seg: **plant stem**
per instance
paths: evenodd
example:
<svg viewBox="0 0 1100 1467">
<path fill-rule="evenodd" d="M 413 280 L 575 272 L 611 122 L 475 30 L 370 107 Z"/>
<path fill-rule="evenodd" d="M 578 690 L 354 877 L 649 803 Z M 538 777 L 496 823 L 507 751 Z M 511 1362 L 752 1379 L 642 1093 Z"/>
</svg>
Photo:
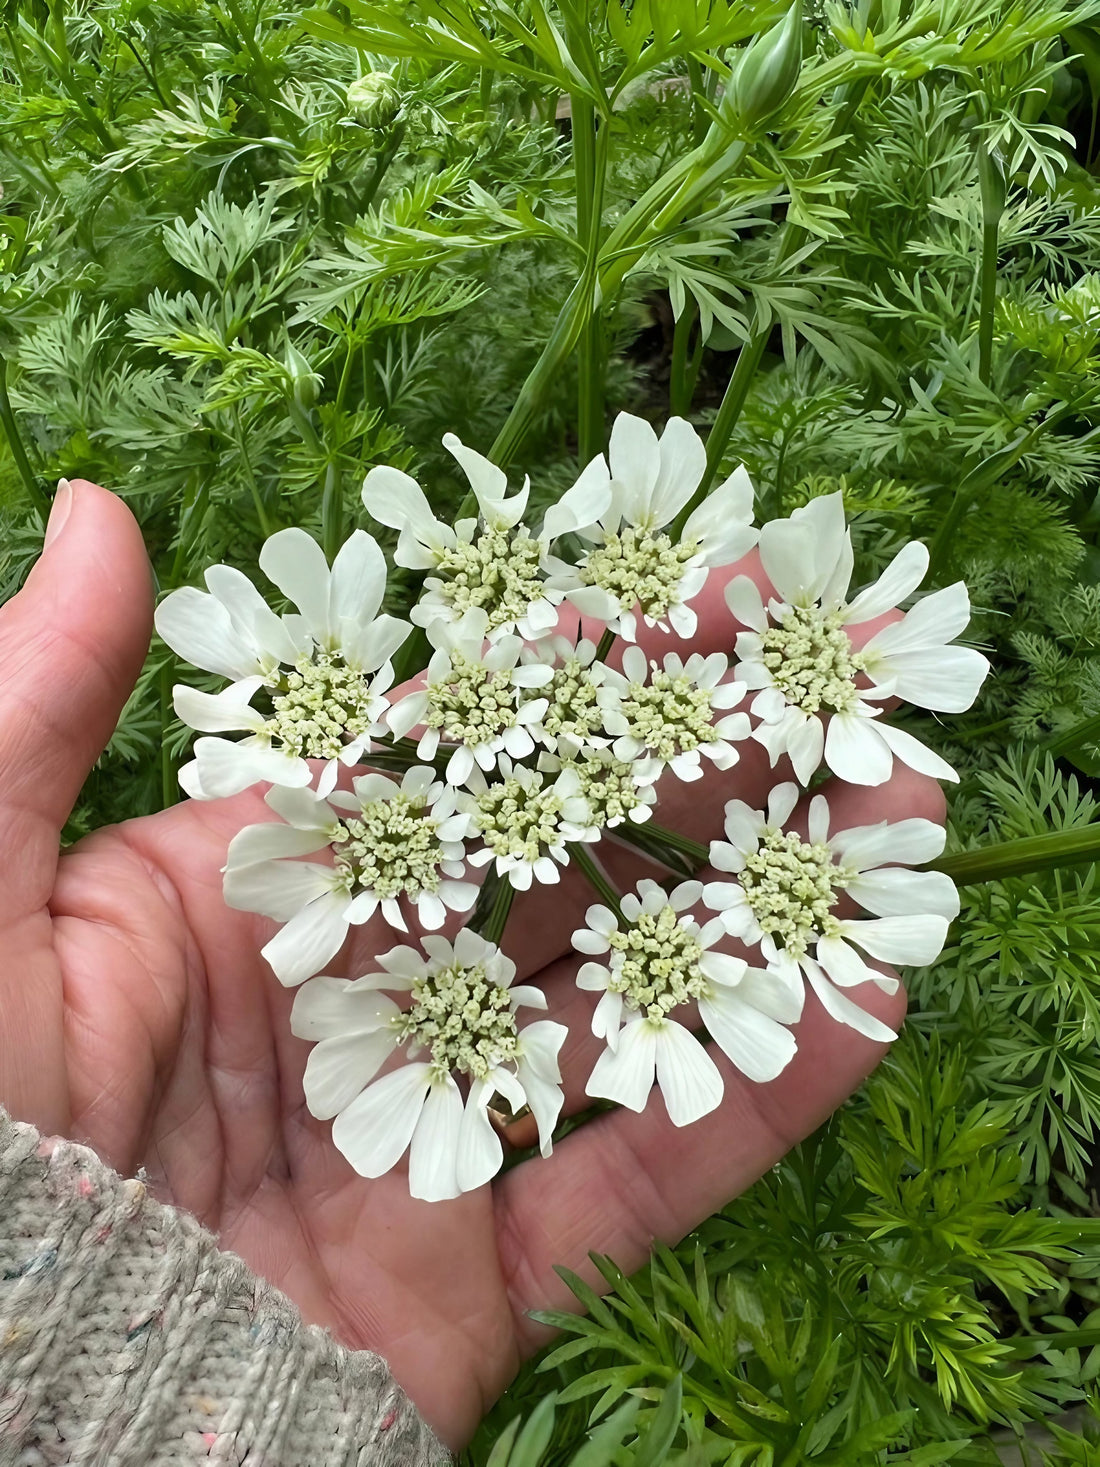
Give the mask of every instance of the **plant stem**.
<svg viewBox="0 0 1100 1467">
<path fill-rule="evenodd" d="M 159 676 L 159 698 L 161 706 L 161 808 L 166 810 L 178 802 L 178 784 L 176 770 L 171 756 L 168 739 L 168 732 L 173 716 L 172 685 L 173 660 L 170 656 L 162 666 Z"/>
<path fill-rule="evenodd" d="M 979 289 L 979 375 L 983 385 L 990 386 L 992 371 L 992 352 L 997 289 L 997 269 L 1000 225 L 1005 199 L 1004 183 L 999 169 L 984 140 L 978 142 L 977 155 L 982 208 L 982 238 Z"/>
<path fill-rule="evenodd" d="M 29 498 L 44 527 L 48 517 L 51 505 L 38 483 L 26 453 L 14 416 L 7 388 L 7 356 L 0 352 L 0 423 L 19 473 Z"/>
<path fill-rule="evenodd" d="M 324 550 L 330 564 L 334 561 L 342 543 L 343 533 L 343 513 L 340 478 L 340 473 L 336 463 L 330 460 L 326 468 L 322 496 L 322 537 Z"/>
<path fill-rule="evenodd" d="M 595 657 L 596 661 L 605 662 L 616 638 L 616 633 L 608 627 L 603 632 L 597 647 Z"/>
<path fill-rule="evenodd" d="M 499 946 L 514 898 L 515 890 L 510 880 L 505 876 L 498 876 L 494 870 L 487 878 L 481 893 L 485 894 L 485 885 L 490 887 L 481 924 L 477 930 L 484 939 Z M 478 908 L 482 907 L 479 899 Z"/>
<path fill-rule="evenodd" d="M 1100 822 L 1079 829 L 1052 832 L 1037 836 L 1020 838 L 944 857 L 930 864 L 930 868 L 946 873 L 959 885 L 974 885 L 1017 875 L 1056 869 L 1069 865 L 1100 860 Z"/>
<path fill-rule="evenodd" d="M 1058 734 L 1052 735 L 1041 743 L 1040 747 L 1047 753 L 1057 756 L 1076 750 L 1084 744 L 1100 740 L 1100 714 L 1085 719 Z"/>
<path fill-rule="evenodd" d="M 578 843 L 567 843 L 566 848 L 572 861 L 610 910 L 621 920 L 620 894 L 600 867 L 585 845 Z"/>
<path fill-rule="evenodd" d="M 578 341 L 578 449 L 581 465 L 586 464 L 604 448 L 604 367 L 603 336 L 596 286 L 608 145 L 607 123 L 597 124 L 594 105 L 588 97 L 575 93 L 571 97 L 572 129 L 578 240 L 586 250 L 582 281 L 590 295 L 588 314 Z"/>
<path fill-rule="evenodd" d="M 698 319 L 698 310 L 694 297 L 688 296 L 674 326 L 669 385 L 670 411 L 672 415 L 684 416 L 689 411 L 694 390 L 695 380 L 688 349 L 692 331 Z"/>
<path fill-rule="evenodd" d="M 686 855 L 700 865 L 709 861 L 709 846 L 701 844 L 679 833 L 668 829 L 651 820 L 646 822 L 647 832 L 665 843 L 673 849 Z"/>
</svg>

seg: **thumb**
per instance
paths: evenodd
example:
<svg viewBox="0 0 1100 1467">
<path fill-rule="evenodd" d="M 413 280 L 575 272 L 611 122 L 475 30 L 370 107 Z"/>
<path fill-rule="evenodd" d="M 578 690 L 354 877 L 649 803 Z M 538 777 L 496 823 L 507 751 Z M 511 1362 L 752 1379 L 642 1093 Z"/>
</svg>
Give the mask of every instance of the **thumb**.
<svg viewBox="0 0 1100 1467">
<path fill-rule="evenodd" d="M 120 498 L 87 481 L 60 484 L 49 521 L 43 553 L 21 591 L 0 609 L 0 865 L 26 865 L 42 837 L 54 841 L 70 812 L 86 776 L 112 734 L 120 712 L 136 680 L 149 644 L 152 596 L 149 566 L 138 524 Z"/>
</svg>

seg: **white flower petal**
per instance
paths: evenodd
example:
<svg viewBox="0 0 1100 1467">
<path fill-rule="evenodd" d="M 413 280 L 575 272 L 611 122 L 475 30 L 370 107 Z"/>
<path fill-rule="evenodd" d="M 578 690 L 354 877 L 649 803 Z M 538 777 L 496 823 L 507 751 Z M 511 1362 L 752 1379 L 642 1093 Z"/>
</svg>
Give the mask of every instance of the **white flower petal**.
<svg viewBox="0 0 1100 1467">
<path fill-rule="evenodd" d="M 458 1196 L 460 1192 L 457 1176 L 457 1151 L 464 1110 L 463 1100 L 455 1081 L 449 1075 L 431 1084 L 411 1140 L 409 1163 L 409 1190 L 412 1197 L 431 1202 L 446 1200 Z"/>
<path fill-rule="evenodd" d="M 669 524 L 692 497 L 706 469 L 706 452 L 704 444 L 693 426 L 683 418 L 673 416 L 667 422 L 659 444 L 660 463 L 658 475 L 650 496 L 649 507 L 654 527 L 659 528 Z"/>
<path fill-rule="evenodd" d="M 735 620 L 740 624 L 758 633 L 762 633 L 768 629 L 769 619 L 759 590 L 753 581 L 747 576 L 737 576 L 726 585 L 724 594 L 727 605 Z"/>
<path fill-rule="evenodd" d="M 385 557 L 374 538 L 361 529 L 356 529 L 342 545 L 334 561 L 329 581 L 328 625 L 335 632 L 344 619 L 360 624 L 371 622 L 378 612 L 386 586 L 387 572 Z"/>
<path fill-rule="evenodd" d="M 880 721 L 876 726 L 878 733 L 896 757 L 910 768 L 934 778 L 958 783 L 958 774 L 945 760 L 908 732 Z"/>
<path fill-rule="evenodd" d="M 313 901 L 295 916 L 267 943 L 262 952 L 280 982 L 287 986 L 294 986 L 322 970 L 342 947 L 348 928 L 348 898 L 343 892 L 330 892 Z"/>
<path fill-rule="evenodd" d="M 689 1125 L 717 1108 L 723 1097 L 724 1087 L 721 1075 L 705 1048 L 686 1028 L 674 1021 L 667 1020 L 657 1028 L 655 1051 L 656 1078 L 670 1119 L 676 1127 Z"/>
<path fill-rule="evenodd" d="M 456 1181 L 462 1192 L 471 1191 L 489 1182 L 499 1170 L 503 1160 L 503 1148 L 488 1116 L 487 1107 L 493 1088 L 492 1083 L 481 1081 L 472 1086 L 464 1110 L 456 1150 Z"/>
<path fill-rule="evenodd" d="M 656 1037 L 654 1027 L 647 1019 L 639 1018 L 627 1024 L 620 1034 L 617 1051 L 605 1050 L 598 1060 L 586 1085 L 586 1094 L 594 1098 L 606 1098 L 637 1112 L 642 1111 L 647 1103 L 656 1072 Z"/>
<path fill-rule="evenodd" d="M 904 545 L 877 580 L 858 594 L 842 613 L 845 624 L 858 624 L 879 616 L 896 607 L 916 590 L 927 572 L 929 561 L 929 551 L 921 542 L 914 541 Z"/>
<path fill-rule="evenodd" d="M 170 593 L 157 607 L 154 619 L 157 632 L 165 643 L 178 655 L 194 666 L 220 675 L 235 681 L 262 673 L 261 659 L 251 638 L 246 638 L 235 625 L 228 611 L 214 596 L 191 587 L 184 587 Z"/>
<path fill-rule="evenodd" d="M 365 507 L 375 520 L 401 532 L 395 559 L 398 564 L 407 568 L 423 570 L 430 569 L 436 564 L 438 554 L 455 543 L 454 531 L 436 519 L 419 484 L 407 474 L 388 466 L 378 466 L 369 471 L 363 484 L 362 497 Z"/>
<path fill-rule="evenodd" d="M 881 1042 L 889 1042 L 897 1037 L 894 1031 L 837 990 L 814 964 L 806 964 L 807 976 L 822 1006 L 833 1019 L 854 1029 L 868 1038 Z"/>
<path fill-rule="evenodd" d="M 310 978 L 296 993 L 291 1013 L 290 1028 L 295 1037 L 314 1041 L 374 1032 L 387 1027 L 400 1012 L 393 1000 L 373 986 L 359 987 L 359 983 L 328 976 Z M 370 975 L 372 981 L 379 980 L 392 987 L 389 974 Z"/>
<path fill-rule="evenodd" d="M 208 589 L 227 610 L 235 624 L 249 642 L 279 662 L 293 666 L 300 656 L 309 654 L 311 644 L 295 637 L 290 626 L 272 610 L 250 579 L 235 567 L 219 564 L 208 568 L 203 575 Z"/>
<path fill-rule="evenodd" d="M 173 687 L 173 704 L 177 717 L 191 728 L 208 733 L 218 733 L 247 730 L 255 732 L 265 729 L 265 720 L 259 712 L 249 706 L 249 701 L 263 684 L 263 678 L 256 676 L 236 683 L 216 694 L 211 694 L 183 685 Z"/>
<path fill-rule="evenodd" d="M 933 962 L 942 950 L 950 923 L 946 917 L 933 914 L 910 914 L 912 915 L 862 920 L 847 920 L 840 923 L 841 934 L 861 947 L 873 957 L 892 964 L 923 966 Z"/>
<path fill-rule="evenodd" d="M 852 828 L 836 832 L 830 839 L 830 845 L 844 863 L 863 870 L 892 863 L 903 865 L 919 865 L 934 859 L 943 852 L 946 840 L 945 827 L 917 816 L 902 820 Z"/>
<path fill-rule="evenodd" d="M 266 540 L 261 548 L 259 562 L 261 569 L 298 608 L 318 642 L 327 643 L 330 635 L 329 618 L 329 590 L 330 574 L 324 551 L 310 535 L 298 527 L 291 527 L 277 532 Z"/>
<path fill-rule="evenodd" d="M 348 1034 L 326 1038 L 314 1045 L 308 1057 L 303 1077 L 303 1089 L 310 1113 L 320 1119 L 331 1119 L 347 1106 L 372 1080 L 381 1066 L 393 1051 L 397 1040 L 389 1027 L 367 1032 Z"/>
<path fill-rule="evenodd" d="M 615 508 L 630 523 L 636 523 L 650 510 L 653 491 L 657 482 L 661 461 L 661 453 L 656 434 L 648 421 L 621 411 L 614 421 L 610 435 L 609 460 Z"/>
<path fill-rule="evenodd" d="M 412 1140 L 430 1087 L 430 1067 L 426 1064 L 407 1064 L 375 1081 L 335 1119 L 332 1131 L 334 1143 L 356 1171 L 364 1177 L 376 1178 L 391 1170 L 400 1159 Z"/>
<path fill-rule="evenodd" d="M 889 779 L 893 768 L 893 757 L 890 748 L 871 719 L 856 713 L 841 713 L 833 716 L 829 721 L 825 739 L 825 758 L 830 769 L 842 779 L 852 784 L 878 786 Z"/>
<path fill-rule="evenodd" d="M 603 516 L 611 501 L 610 475 L 606 461 L 601 454 L 590 461 L 571 488 L 546 512 L 539 537 L 548 543 L 564 534 L 593 526 Z"/>
<path fill-rule="evenodd" d="M 963 712 L 971 707 L 989 671 L 989 660 L 975 649 L 957 646 L 946 646 L 939 649 L 893 654 L 883 662 L 894 679 L 893 694 L 913 704 L 933 711 L 953 713 Z"/>
<path fill-rule="evenodd" d="M 897 654 L 938 649 L 953 641 L 966 629 L 970 619 L 970 601 L 965 583 L 958 582 L 922 598 L 901 619 L 879 630 L 867 645 L 873 653 L 891 657 Z"/>
<path fill-rule="evenodd" d="M 700 1016 L 713 1040 L 739 1070 L 753 1080 L 761 1083 L 774 1079 L 794 1057 L 797 1045 L 789 1029 L 744 1000 L 737 989 L 715 988 L 710 996 L 699 999 Z"/>
<path fill-rule="evenodd" d="M 278 921 L 287 921 L 299 914 L 306 905 L 333 891 L 334 875 L 331 867 L 309 862 L 275 860 L 228 866 L 224 874 L 223 893 L 226 904 L 236 910 L 255 912 Z"/>
<path fill-rule="evenodd" d="M 953 920 L 960 911 L 959 897 L 954 884 L 945 873 L 932 871 L 914 871 L 901 867 L 884 867 L 861 873 L 848 888 L 849 895 L 865 909 L 878 916 L 896 916 L 931 913 Z"/>
</svg>

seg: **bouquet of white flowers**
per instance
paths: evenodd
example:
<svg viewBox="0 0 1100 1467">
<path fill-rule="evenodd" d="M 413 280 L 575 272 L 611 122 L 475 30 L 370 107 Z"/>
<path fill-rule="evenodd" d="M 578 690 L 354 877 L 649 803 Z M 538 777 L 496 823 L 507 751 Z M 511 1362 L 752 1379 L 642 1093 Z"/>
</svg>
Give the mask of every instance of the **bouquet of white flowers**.
<svg viewBox="0 0 1100 1467">
<path fill-rule="evenodd" d="M 929 964 L 940 952 L 959 901 L 947 875 L 912 869 L 943 851 L 944 828 L 922 817 L 832 830 L 829 793 L 799 798 L 826 768 L 838 782 L 876 787 L 890 778 L 895 760 L 941 780 L 956 777 L 945 761 L 888 719 L 899 701 L 947 714 L 970 707 L 989 668 L 980 652 L 953 644 L 970 618 L 963 584 L 929 594 L 901 613 L 928 570 L 924 545 L 908 543 L 874 584 L 848 598 L 854 556 L 839 494 L 754 528 L 752 484 L 742 467 L 687 514 L 705 471 L 704 447 L 689 423 L 673 417 L 659 439 L 645 421 L 621 413 L 609 445 L 533 529 L 524 524 L 529 485 L 509 496 L 505 473 L 450 434 L 443 441 L 466 472 L 479 513 L 443 525 L 414 479 L 391 467 L 372 468 L 362 491 L 367 512 L 398 532 L 397 564 L 427 573 L 412 616 L 434 649 L 422 674 L 395 690 L 392 660 L 413 626 L 382 612 L 387 561 L 372 536 L 356 529 L 331 564 L 304 530 L 284 529 L 266 540 L 259 567 L 297 610 L 278 614 L 241 572 L 221 564 L 206 571 L 207 591 L 174 590 L 156 613 L 159 635 L 185 660 L 230 681 L 219 693 L 176 687 L 176 713 L 202 735 L 180 781 L 194 799 L 226 797 L 263 781 L 272 819 L 243 828 L 228 847 L 225 900 L 281 924 L 263 951 L 279 981 L 296 986 L 293 1033 L 315 1042 L 304 1075 L 309 1110 L 333 1122 L 334 1142 L 362 1176 L 379 1177 L 408 1153 L 411 1192 L 430 1201 L 486 1184 L 502 1165 L 501 1119 L 530 1109 L 545 1156 L 563 1105 L 559 1060 L 568 1027 L 519 1012 L 548 1009 L 542 990 L 521 982 L 501 944 L 515 894 L 574 872 L 598 898 L 573 936 L 579 988 L 598 994 L 590 1030 L 603 1044 L 585 1092 L 641 1111 L 657 1083 L 672 1122 L 687 1126 L 719 1105 L 724 1081 L 701 1032 L 752 1082 L 773 1080 L 791 1060 L 807 983 L 832 1018 L 878 1040 L 894 1036 L 847 993 L 865 982 L 896 989 L 888 964 Z M 724 838 L 704 844 L 658 820 L 668 785 L 730 770 L 754 743 L 789 770 L 754 808 L 739 798 L 725 802 Z M 405 936 L 354 981 L 323 974 L 353 928 L 373 918 Z M 713 570 L 737 566 L 723 586 L 728 617 L 719 648 L 692 650 L 699 600 Z M 630 848 L 652 875 L 621 891 L 609 872 L 615 847 Z"/>
</svg>

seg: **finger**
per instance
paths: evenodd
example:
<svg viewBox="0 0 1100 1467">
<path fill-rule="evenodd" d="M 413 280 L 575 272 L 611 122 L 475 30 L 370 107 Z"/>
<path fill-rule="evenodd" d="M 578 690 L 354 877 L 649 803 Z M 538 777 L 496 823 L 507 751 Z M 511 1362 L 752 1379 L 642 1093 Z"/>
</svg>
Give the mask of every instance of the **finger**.
<svg viewBox="0 0 1100 1467">
<path fill-rule="evenodd" d="M 764 1085 L 750 1083 L 711 1045 L 710 1050 L 723 1076 L 726 1094 L 718 1108 L 690 1127 L 673 1128 L 662 1105 L 651 1104 L 642 1114 L 621 1110 L 603 1115 L 568 1137 L 539 1166 L 519 1166 L 496 1185 L 497 1222 L 503 1264 L 523 1348 L 531 1354 L 545 1342 L 548 1332 L 527 1317 L 531 1309 L 578 1309 L 576 1300 L 553 1269 L 564 1265 L 603 1291 L 606 1287 L 588 1257 L 590 1251 L 609 1255 L 628 1274 L 643 1265 L 655 1240 L 672 1244 L 756 1181 L 791 1148 L 823 1122 L 877 1064 L 887 1048 L 836 1024 L 811 996 L 797 1031 L 799 1053 L 776 1080 Z M 879 1019 L 896 1028 L 904 1014 L 904 994 L 885 995 L 876 988 L 866 1005 Z"/>
<path fill-rule="evenodd" d="M 141 534 L 132 515 L 119 498 L 84 480 L 59 489 L 48 531 L 48 544 L 22 590 L 0 610 L 0 849 L 21 854 L 6 865 L 4 889 L 0 894 L 0 916 L 42 905 L 52 883 L 58 833 L 71 810 L 85 778 L 109 738 L 139 672 L 149 643 L 151 619 L 151 577 Z"/>
<path fill-rule="evenodd" d="M 606 1043 L 591 1033 L 591 1018 L 599 996 L 576 988 L 576 973 L 586 959 L 572 953 L 550 964 L 533 978 L 548 996 L 550 1017 L 567 1026 L 568 1034 L 559 1056 L 564 1096 L 564 1117 L 584 1110 L 592 1103 L 584 1088 Z M 875 823 L 883 819 L 894 821 L 917 816 L 942 823 L 945 799 L 937 784 L 930 779 L 899 766 L 889 783 L 872 789 L 846 785 L 835 779 L 821 789 L 829 797 L 832 829 L 839 830 Z M 507 1128 L 508 1141 L 517 1148 L 533 1145 L 538 1137 L 533 1117 L 525 1116 Z M 748 950 L 729 938 L 720 948 L 756 966 L 763 966 L 758 950 Z M 809 799 L 806 795 L 792 817 L 791 826 L 804 834 Z M 847 995 L 863 1006 L 874 985 L 865 984 Z M 690 1028 L 696 1022 L 686 1008 L 677 1017 Z M 701 880 L 723 879 L 721 873 L 708 870 L 700 874 Z M 589 892 L 588 904 L 599 899 Z M 661 1104 L 655 1097 L 650 1104 Z"/>
</svg>

